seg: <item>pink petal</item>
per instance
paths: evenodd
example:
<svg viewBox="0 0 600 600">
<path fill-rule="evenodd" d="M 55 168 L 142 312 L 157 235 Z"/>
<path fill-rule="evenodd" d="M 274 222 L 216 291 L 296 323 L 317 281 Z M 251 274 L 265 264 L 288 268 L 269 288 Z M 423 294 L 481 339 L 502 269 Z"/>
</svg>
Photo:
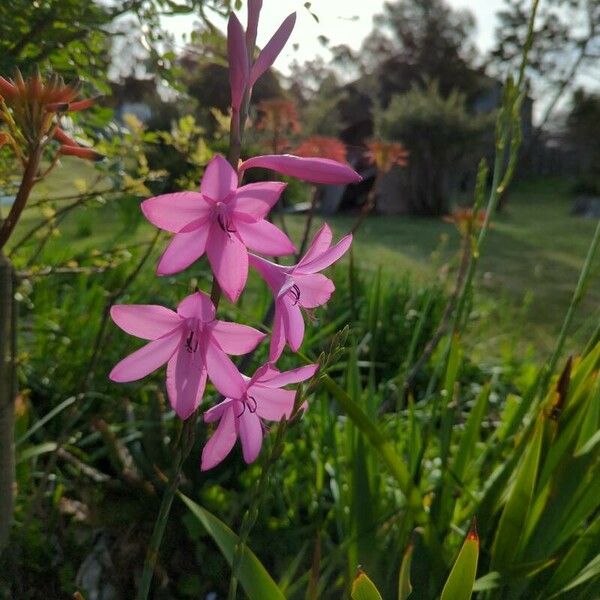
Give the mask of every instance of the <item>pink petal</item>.
<svg viewBox="0 0 600 600">
<path fill-rule="evenodd" d="M 225 412 L 229 407 L 233 407 L 234 401 L 230 399 L 227 399 L 205 411 L 203 415 L 204 422 L 211 423 L 220 420 Z"/>
<path fill-rule="evenodd" d="M 173 311 L 161 306 L 155 305 L 113 305 L 110 310 L 110 314 L 113 321 L 123 330 L 129 334 L 147 340 L 154 340 L 163 336 L 182 324 L 181 318 Z"/>
<path fill-rule="evenodd" d="M 161 195 L 148 199 L 141 203 L 142 212 L 150 222 L 161 229 L 175 233 L 179 232 L 187 225 L 195 221 L 202 221 L 206 220 L 212 207 L 206 201 L 201 193 L 188 191 Z"/>
<path fill-rule="evenodd" d="M 228 24 L 227 35 L 228 56 L 229 64 L 229 74 L 231 93 L 231 105 L 234 110 L 239 111 L 247 84 L 249 75 L 249 62 L 244 32 L 241 24 L 235 15 L 231 13 Z"/>
<path fill-rule="evenodd" d="M 299 268 L 304 264 L 316 258 L 330 248 L 333 237 L 333 233 L 329 226 L 325 223 L 316 234 L 308 250 L 304 256 L 295 267 Z"/>
<path fill-rule="evenodd" d="M 314 183 L 325 184 L 346 184 L 359 182 L 363 179 L 348 165 L 330 159 L 320 158 L 308 158 L 295 156 L 287 154 L 281 155 L 268 155 L 252 157 L 241 164 L 240 171 L 258 167 L 273 170 L 279 173 Z"/>
<path fill-rule="evenodd" d="M 262 6 L 262 0 L 248 0 L 248 14 L 246 38 L 246 43 L 249 53 L 253 51 L 256 45 L 257 31 L 260 13 Z"/>
<path fill-rule="evenodd" d="M 249 83 L 249 87 L 252 87 L 261 75 L 262 75 L 271 67 L 290 37 L 296 21 L 296 13 L 291 13 L 284 21 L 260 53 L 250 71 Z"/>
<path fill-rule="evenodd" d="M 237 368 L 225 353 L 213 342 L 210 339 L 206 345 L 206 365 L 210 379 L 218 391 L 225 397 L 235 399 L 241 399 L 246 392 L 246 384 L 243 379 Z"/>
<path fill-rule="evenodd" d="M 286 279 L 286 272 L 288 268 L 278 265 L 267 260 L 252 254 L 249 254 L 249 262 L 260 274 L 275 294 L 284 283 Z"/>
<path fill-rule="evenodd" d="M 267 335 L 249 326 L 234 323 L 221 321 L 215 321 L 210 327 L 210 334 L 216 341 L 224 352 L 231 355 L 242 355 L 251 352 Z"/>
<path fill-rule="evenodd" d="M 172 333 L 152 341 L 119 362 L 112 370 L 109 377 L 112 381 L 121 383 L 135 381 L 141 379 L 167 362 L 172 356 L 181 342 L 182 334 L 180 330 L 177 330 Z"/>
<path fill-rule="evenodd" d="M 204 254 L 206 248 L 209 230 L 209 225 L 205 224 L 190 232 L 175 234 L 160 259 L 157 268 L 157 275 L 169 275 L 180 272 L 188 267 Z"/>
<path fill-rule="evenodd" d="M 245 246 L 236 235 L 223 231 L 219 225 L 213 223 L 207 246 L 207 255 L 214 274 L 222 290 L 232 302 L 236 302 L 244 288 L 246 283 L 248 270 L 248 254 Z"/>
<path fill-rule="evenodd" d="M 262 219 L 253 223 L 247 223 L 243 221 L 235 220 L 235 226 L 242 240 L 247 247 L 258 252 L 274 256 L 281 256 L 288 255 L 296 251 L 295 246 L 287 236 L 273 224 Z"/>
<path fill-rule="evenodd" d="M 341 239 L 340 242 L 323 253 L 312 261 L 303 263 L 302 267 L 297 269 L 297 271 L 294 275 L 295 277 L 297 273 L 304 274 L 313 274 L 326 268 L 342 257 L 347 251 L 352 243 L 352 235 L 350 234 Z"/>
<path fill-rule="evenodd" d="M 234 409 L 230 406 L 224 413 L 216 430 L 203 448 L 201 462 L 201 470 L 204 471 L 212 468 L 224 460 L 231 451 L 235 443 L 237 437 L 236 433 Z"/>
<path fill-rule="evenodd" d="M 188 296 L 181 301 L 177 308 L 177 313 L 184 318 L 194 318 L 198 319 L 202 322 L 207 323 L 213 321 L 215 317 L 215 308 L 209 296 L 202 292 L 199 291 Z"/>
<path fill-rule="evenodd" d="M 246 463 L 252 463 L 257 458 L 261 448 L 263 439 L 263 432 L 261 423 L 257 415 L 253 413 L 247 407 L 239 418 L 238 423 L 239 434 L 242 446 L 243 456 Z"/>
<path fill-rule="evenodd" d="M 313 377 L 319 367 L 318 363 L 305 366 L 287 371 L 280 372 L 275 369 L 273 369 L 256 382 L 263 386 L 273 388 L 278 388 L 290 384 L 302 382 Z"/>
<path fill-rule="evenodd" d="M 237 174 L 226 159 L 221 155 L 217 154 L 208 164 L 201 182 L 201 193 L 209 200 L 215 202 L 224 201 L 237 188 L 238 180 Z"/>
<path fill-rule="evenodd" d="M 273 362 L 277 360 L 281 355 L 285 346 L 285 331 L 282 310 L 286 310 L 283 306 L 283 301 L 279 299 L 276 303 L 270 346 L 269 360 Z"/>
<path fill-rule="evenodd" d="M 249 221 L 254 221 L 265 218 L 271 209 L 279 199 L 287 184 L 280 182 L 263 182 L 259 183 L 252 183 L 241 187 L 236 191 L 235 196 L 228 204 L 236 217 Z"/>
<path fill-rule="evenodd" d="M 178 416 L 183 420 L 187 419 L 200 405 L 205 389 L 207 377 L 206 369 L 202 360 L 202 355 L 201 351 L 189 352 L 181 344 L 179 350 L 168 362 L 166 384 L 170 404 Z"/>
<path fill-rule="evenodd" d="M 281 421 L 284 417 L 289 418 L 292 414 L 296 393 L 295 391 L 274 388 L 270 389 L 260 385 L 256 385 L 249 389 L 249 394 L 256 400 L 257 404 L 256 415 L 262 418 L 272 421 Z"/>
<path fill-rule="evenodd" d="M 286 308 L 283 312 L 284 327 L 285 327 L 287 341 L 292 351 L 296 352 L 300 347 L 303 340 L 305 327 L 303 317 L 299 305 L 293 305 L 291 301 L 286 298 L 281 302 Z"/>
<path fill-rule="evenodd" d="M 268 379 L 272 374 L 279 374 L 279 372 L 276 368 L 275 369 L 269 361 L 258 368 L 254 373 L 248 383 L 248 387 L 252 386 L 253 384 L 266 378 Z"/>
<path fill-rule="evenodd" d="M 333 282 L 328 278 L 321 274 L 315 274 L 307 275 L 295 274 L 294 279 L 295 283 L 298 287 L 300 294 L 299 304 L 305 308 L 315 308 L 324 304 L 328 301 L 335 290 Z"/>
</svg>

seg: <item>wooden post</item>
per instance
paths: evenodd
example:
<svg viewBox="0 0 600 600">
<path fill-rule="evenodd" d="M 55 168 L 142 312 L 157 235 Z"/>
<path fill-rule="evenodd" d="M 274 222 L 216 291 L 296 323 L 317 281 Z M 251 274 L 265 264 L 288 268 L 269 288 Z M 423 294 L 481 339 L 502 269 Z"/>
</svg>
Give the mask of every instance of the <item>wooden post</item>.
<svg viewBox="0 0 600 600">
<path fill-rule="evenodd" d="M 13 270 L 10 262 L 0 251 L 0 552 L 2 552 L 8 543 L 13 517 L 15 463 L 14 458 L 14 395 L 13 384 L 15 380 L 14 373 L 14 363 L 12 353 L 12 334 L 14 302 L 13 285 Z"/>
</svg>

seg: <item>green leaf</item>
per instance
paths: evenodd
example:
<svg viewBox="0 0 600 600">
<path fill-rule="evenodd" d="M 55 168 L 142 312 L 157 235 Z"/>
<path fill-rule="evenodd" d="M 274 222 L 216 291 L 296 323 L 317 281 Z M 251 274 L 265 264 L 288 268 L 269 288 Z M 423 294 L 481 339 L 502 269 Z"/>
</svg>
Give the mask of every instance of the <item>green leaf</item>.
<svg viewBox="0 0 600 600">
<path fill-rule="evenodd" d="M 465 540 L 444 587 L 441 595 L 440 600 L 469 600 L 471 597 L 475 580 L 477 569 L 479 550 L 479 539 L 474 525 L 473 525 Z"/>
<path fill-rule="evenodd" d="M 41 428 L 48 422 L 64 410 L 72 405 L 76 401 L 76 397 L 73 396 L 68 398 L 51 410 L 34 424 L 25 434 L 15 441 L 15 446 L 19 446 Z"/>
<path fill-rule="evenodd" d="M 280 600 L 285 600 L 284 594 L 252 551 L 245 545 L 238 573 L 238 580 L 251 600 L 263 600 L 267 599 Z M 236 545 L 238 541 L 238 537 L 231 529 L 215 516 L 183 494 L 178 492 L 178 495 L 191 512 L 200 522 L 219 548 L 230 566 L 232 565 Z"/>
<path fill-rule="evenodd" d="M 491 563 L 492 569 L 501 571 L 517 558 L 515 551 L 519 545 L 522 533 L 526 529 L 525 525 L 531 505 L 538 473 L 543 434 L 543 421 L 540 416 L 533 433 L 533 437 L 525 451 L 524 457 L 517 471 L 516 478 L 501 516 L 497 532 L 492 549 L 492 559 Z"/>
<path fill-rule="evenodd" d="M 550 598 L 556 598 L 561 596 L 568 591 L 586 582 L 600 578 L 600 554 L 599 554 L 582 569 L 576 578 Z"/>
<path fill-rule="evenodd" d="M 414 546 L 412 542 L 411 542 L 406 549 L 402 561 L 399 572 L 398 589 L 398 600 L 406 600 L 412 592 L 412 587 L 410 579 L 410 575 Z"/>
<path fill-rule="evenodd" d="M 359 571 L 353 583 L 351 595 L 352 600 L 382 600 L 382 597 L 374 584 L 364 572 Z"/>
<path fill-rule="evenodd" d="M 397 481 L 400 489 L 407 499 L 409 506 L 416 515 L 423 515 L 423 503 L 419 492 L 413 482 L 408 469 L 403 459 L 396 451 L 393 444 L 380 429 L 348 394 L 329 376 L 325 375 L 322 379 L 324 385 L 352 421 L 362 433 L 377 452 L 391 474 Z"/>
<path fill-rule="evenodd" d="M 586 560 L 596 547 L 600 534 L 600 514 L 571 547 L 556 568 L 547 586 L 544 591 L 546 596 L 549 596 L 568 584 L 576 575 L 581 569 Z"/>
<path fill-rule="evenodd" d="M 32 446 L 27 448 L 20 453 L 17 458 L 17 464 L 19 464 L 26 461 L 41 455 L 53 452 L 56 450 L 57 446 L 56 442 L 45 442 L 38 445 Z"/>
<path fill-rule="evenodd" d="M 474 452 L 478 440 L 482 422 L 485 415 L 491 388 L 487 383 L 482 389 L 473 408 L 470 413 L 453 462 L 452 469 L 452 473 L 457 480 L 462 483 L 467 465 Z"/>
</svg>

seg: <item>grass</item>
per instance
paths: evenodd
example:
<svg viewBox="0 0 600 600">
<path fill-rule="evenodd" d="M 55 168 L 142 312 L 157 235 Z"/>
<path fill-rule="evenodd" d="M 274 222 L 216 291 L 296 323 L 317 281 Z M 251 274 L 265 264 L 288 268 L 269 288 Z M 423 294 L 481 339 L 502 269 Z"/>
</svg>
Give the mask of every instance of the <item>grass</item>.
<svg viewBox="0 0 600 600">
<path fill-rule="evenodd" d="M 481 352 L 497 354 L 507 337 L 515 338 L 522 349 L 530 345 L 536 353 L 546 354 L 551 348 L 572 295 L 595 225 L 594 221 L 570 215 L 571 201 L 568 181 L 548 179 L 520 183 L 513 189 L 507 210 L 495 218 L 481 261 L 477 288 L 479 293 L 473 328 Z M 460 240 L 454 226 L 441 220 L 405 217 L 371 216 L 357 233 L 354 249 L 357 262 L 365 268 L 375 270 L 381 267 L 385 278 L 401 277 L 407 273 L 420 282 L 443 278 L 452 286 Z M 41 259 L 48 262 L 65 261 L 75 254 L 143 240 L 152 235 L 152 228 L 142 221 L 136 229 L 129 223 L 125 230 L 119 222 L 124 212 L 130 215 L 132 207 L 123 212 L 123 202 L 138 202 L 134 199 L 125 199 L 101 208 L 78 208 L 61 224 L 61 236 L 51 241 Z M 591 284 L 578 312 L 571 343 L 581 342 L 597 322 L 600 302 L 600 260 L 596 260 Z M 65 194 L 65 187 L 73 176 L 72 168 L 60 168 L 51 176 L 43 189 L 38 190 L 38 198 Z M 335 216 L 326 218 L 338 235 L 345 233 L 355 221 L 353 216 Z M 286 223 L 295 240 L 300 237 L 304 224 L 303 216 L 286 216 Z M 33 210 L 27 213 L 16 234 L 16 239 L 39 218 L 39 211 Z M 94 180 L 93 170 L 80 168 L 77 172 L 80 187 Z M 315 229 L 321 220 L 315 219 Z"/>
</svg>

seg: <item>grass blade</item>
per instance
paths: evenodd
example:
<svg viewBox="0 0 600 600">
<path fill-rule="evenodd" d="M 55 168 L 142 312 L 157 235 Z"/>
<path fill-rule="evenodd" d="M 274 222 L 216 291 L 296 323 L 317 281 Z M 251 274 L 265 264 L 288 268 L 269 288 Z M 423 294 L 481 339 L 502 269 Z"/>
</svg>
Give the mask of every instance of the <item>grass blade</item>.
<svg viewBox="0 0 600 600">
<path fill-rule="evenodd" d="M 238 572 L 238 578 L 250 600 L 263 600 L 267 598 L 275 600 L 285 600 L 285 596 L 262 564 L 248 546 L 244 546 L 243 553 Z M 193 501 L 182 493 L 178 493 L 179 497 L 190 510 L 193 515 L 197 518 L 217 545 L 230 566 L 232 565 L 236 545 L 239 537 L 226 525 L 214 515 Z"/>
<path fill-rule="evenodd" d="M 468 600 L 471 598 L 477 570 L 479 551 L 479 538 L 475 527 L 475 523 L 473 523 L 445 584 L 441 595 L 440 600 Z"/>
</svg>

